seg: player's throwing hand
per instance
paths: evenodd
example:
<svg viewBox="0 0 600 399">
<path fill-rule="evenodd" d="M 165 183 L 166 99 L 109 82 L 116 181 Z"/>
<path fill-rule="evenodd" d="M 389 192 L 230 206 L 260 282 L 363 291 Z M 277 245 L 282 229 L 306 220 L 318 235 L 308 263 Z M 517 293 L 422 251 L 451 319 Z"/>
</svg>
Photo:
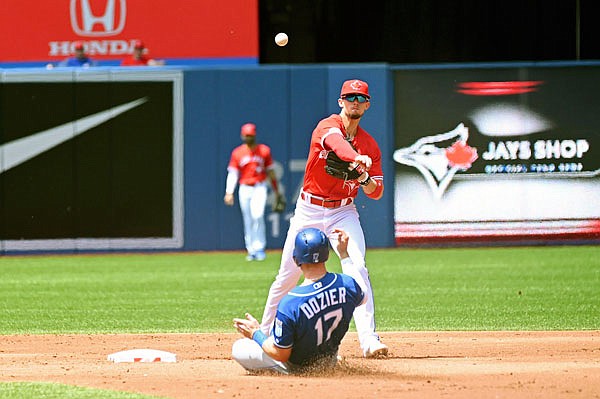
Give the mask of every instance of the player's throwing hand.
<svg viewBox="0 0 600 399">
<path fill-rule="evenodd" d="M 372 164 L 372 159 L 367 155 L 359 155 L 355 157 L 354 162 L 363 166 L 367 171 L 371 168 Z"/>
</svg>

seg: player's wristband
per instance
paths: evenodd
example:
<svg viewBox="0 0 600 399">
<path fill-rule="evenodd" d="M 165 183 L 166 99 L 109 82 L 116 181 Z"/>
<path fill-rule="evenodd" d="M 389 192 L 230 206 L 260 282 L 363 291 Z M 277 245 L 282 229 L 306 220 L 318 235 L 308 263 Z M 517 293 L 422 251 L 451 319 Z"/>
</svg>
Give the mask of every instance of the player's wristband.
<svg viewBox="0 0 600 399">
<path fill-rule="evenodd" d="M 383 185 L 381 181 L 380 180 L 370 179 L 371 180 L 375 182 L 375 188 L 372 192 L 368 193 L 364 192 L 369 198 L 376 199 L 376 200 L 381 198 L 383 191 Z"/>
<path fill-rule="evenodd" d="M 261 331 L 262 330 L 257 330 L 253 333 L 252 337 L 253 341 L 254 341 L 259 344 L 259 345 L 262 349 L 263 342 L 267 340 L 268 336 Z"/>
<path fill-rule="evenodd" d="M 368 173 L 366 172 L 363 173 L 366 174 L 366 178 L 363 180 L 362 181 L 358 180 L 359 184 L 364 186 L 370 183 L 370 177 Z"/>
</svg>

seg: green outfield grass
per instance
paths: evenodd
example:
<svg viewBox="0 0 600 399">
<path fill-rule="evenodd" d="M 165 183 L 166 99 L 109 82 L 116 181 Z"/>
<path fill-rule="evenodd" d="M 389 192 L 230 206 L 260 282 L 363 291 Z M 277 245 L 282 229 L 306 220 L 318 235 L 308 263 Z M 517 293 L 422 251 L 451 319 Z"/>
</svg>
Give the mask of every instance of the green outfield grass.
<svg viewBox="0 0 600 399">
<path fill-rule="evenodd" d="M 272 251 L 265 262 L 245 262 L 243 253 L 211 253 L 45 256 L 7 256 L 0 258 L 0 311 L 2 315 L 0 334 L 191 332 L 232 332 L 231 319 L 248 311 L 260 318 L 269 287 L 278 269 L 280 251 Z M 375 293 L 377 323 L 380 331 L 409 330 L 573 330 L 600 329 L 600 246 L 562 246 L 558 247 L 481 248 L 475 249 L 374 249 L 368 251 L 367 260 Z M 332 255 L 330 270 L 340 271 L 338 259 Z"/>
</svg>

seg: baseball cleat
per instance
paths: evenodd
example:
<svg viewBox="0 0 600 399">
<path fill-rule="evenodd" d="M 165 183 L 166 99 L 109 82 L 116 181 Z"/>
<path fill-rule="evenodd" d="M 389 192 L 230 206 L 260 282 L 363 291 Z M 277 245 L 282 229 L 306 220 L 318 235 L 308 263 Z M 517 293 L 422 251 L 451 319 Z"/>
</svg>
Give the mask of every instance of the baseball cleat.
<svg viewBox="0 0 600 399">
<path fill-rule="evenodd" d="M 255 260 L 255 256 L 252 254 L 250 254 L 246 256 L 246 261 L 253 261 Z"/>
<path fill-rule="evenodd" d="M 377 358 L 386 357 L 388 354 L 389 348 L 384 344 L 379 341 L 374 341 L 364 353 L 364 357 L 367 358 Z"/>
<path fill-rule="evenodd" d="M 254 255 L 254 259 L 258 261 L 264 261 L 266 257 L 266 255 L 264 251 L 259 251 Z"/>
</svg>

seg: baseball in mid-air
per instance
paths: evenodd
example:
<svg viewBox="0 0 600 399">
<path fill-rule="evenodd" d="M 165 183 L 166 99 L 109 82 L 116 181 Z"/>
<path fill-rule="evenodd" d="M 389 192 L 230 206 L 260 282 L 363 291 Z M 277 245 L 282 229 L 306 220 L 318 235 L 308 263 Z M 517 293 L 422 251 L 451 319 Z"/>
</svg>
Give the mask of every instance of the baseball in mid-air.
<svg viewBox="0 0 600 399">
<path fill-rule="evenodd" d="M 286 33 L 280 32 L 275 37 L 275 43 L 279 46 L 285 46 L 288 42 L 288 36 Z"/>
</svg>

